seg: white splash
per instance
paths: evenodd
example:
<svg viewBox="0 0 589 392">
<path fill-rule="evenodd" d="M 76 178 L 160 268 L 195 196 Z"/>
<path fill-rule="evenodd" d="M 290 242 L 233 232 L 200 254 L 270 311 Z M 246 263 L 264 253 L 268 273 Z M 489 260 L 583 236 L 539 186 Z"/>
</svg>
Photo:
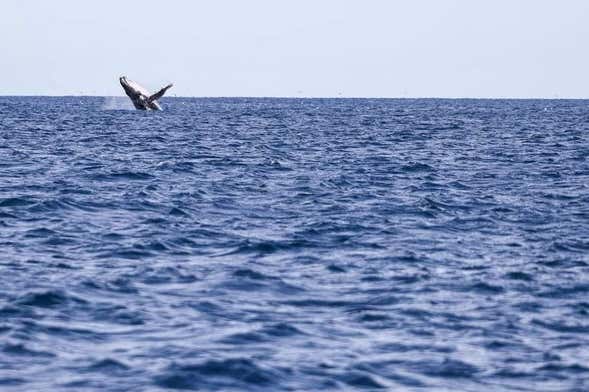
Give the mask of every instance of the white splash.
<svg viewBox="0 0 589 392">
<path fill-rule="evenodd" d="M 104 97 L 104 101 L 101 110 L 135 110 L 132 104 L 128 98 L 124 97 L 111 96 L 109 97 Z"/>
</svg>

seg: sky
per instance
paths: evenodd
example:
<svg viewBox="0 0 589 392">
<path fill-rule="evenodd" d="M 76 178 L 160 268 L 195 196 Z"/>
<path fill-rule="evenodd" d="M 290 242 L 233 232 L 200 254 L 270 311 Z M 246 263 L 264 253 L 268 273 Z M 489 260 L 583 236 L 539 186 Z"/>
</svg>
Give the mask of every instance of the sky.
<svg viewBox="0 0 589 392">
<path fill-rule="evenodd" d="M 180 96 L 364 97 L 589 98 L 589 22 L 589 0 L 276 0 L 109 0 L 91 1 L 69 0 L 2 0 L 0 11 L 0 95 L 124 95 L 117 78 L 123 74 L 153 90 L 169 82 L 176 84 L 169 94 Z"/>
</svg>

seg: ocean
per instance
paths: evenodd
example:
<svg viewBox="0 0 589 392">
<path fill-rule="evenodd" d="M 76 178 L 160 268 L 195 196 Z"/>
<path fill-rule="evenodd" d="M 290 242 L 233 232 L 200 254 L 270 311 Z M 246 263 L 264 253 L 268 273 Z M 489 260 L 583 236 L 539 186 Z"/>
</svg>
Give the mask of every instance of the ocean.
<svg viewBox="0 0 589 392">
<path fill-rule="evenodd" d="M 164 112 L 135 112 L 126 98 L 77 97 L 0 97 L 0 390 L 5 391 L 390 391 L 589 391 L 589 100 L 309 99 L 205 99 L 163 98 Z"/>
</svg>

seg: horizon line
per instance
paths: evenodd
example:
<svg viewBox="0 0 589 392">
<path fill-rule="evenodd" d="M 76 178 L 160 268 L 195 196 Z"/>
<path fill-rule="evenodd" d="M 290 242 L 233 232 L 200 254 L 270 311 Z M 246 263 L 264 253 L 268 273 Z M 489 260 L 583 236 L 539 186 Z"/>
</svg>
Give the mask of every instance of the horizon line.
<svg viewBox="0 0 589 392">
<path fill-rule="evenodd" d="M 201 99 L 340 99 L 344 100 L 363 99 L 400 100 L 589 100 L 589 97 L 506 97 L 498 97 L 494 96 L 486 97 L 456 97 L 434 96 L 417 96 L 413 97 L 405 96 L 390 97 L 382 96 L 344 96 L 340 95 L 336 96 L 245 96 L 235 96 L 192 96 L 188 95 L 184 96 L 178 95 L 166 96 L 161 99 L 184 99 L 188 98 Z M 65 94 L 61 95 L 53 94 L 24 94 L 20 95 L 10 94 L 0 94 L 0 98 L 5 97 L 54 98 L 127 98 L 127 95 L 85 95 Z"/>
</svg>

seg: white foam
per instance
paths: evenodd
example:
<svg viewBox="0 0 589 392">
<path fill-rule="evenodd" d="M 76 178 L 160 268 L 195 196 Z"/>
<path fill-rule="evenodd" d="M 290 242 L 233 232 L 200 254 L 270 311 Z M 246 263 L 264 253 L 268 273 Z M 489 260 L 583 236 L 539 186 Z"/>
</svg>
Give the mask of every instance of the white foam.
<svg viewBox="0 0 589 392">
<path fill-rule="evenodd" d="M 112 96 L 110 97 L 104 97 L 104 101 L 101 110 L 134 110 L 133 105 L 127 97 L 120 97 Z"/>
</svg>

